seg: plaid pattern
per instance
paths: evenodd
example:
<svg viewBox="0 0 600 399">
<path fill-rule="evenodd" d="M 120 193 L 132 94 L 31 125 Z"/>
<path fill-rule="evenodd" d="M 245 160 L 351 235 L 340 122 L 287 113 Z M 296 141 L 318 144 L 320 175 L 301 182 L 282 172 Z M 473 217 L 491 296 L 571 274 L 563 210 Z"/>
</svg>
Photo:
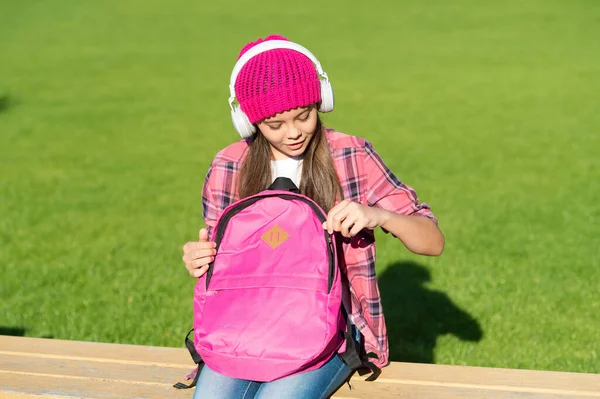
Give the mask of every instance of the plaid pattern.
<svg viewBox="0 0 600 399">
<path fill-rule="evenodd" d="M 365 205 L 378 207 L 408 215 L 422 215 L 438 222 L 427 204 L 420 203 L 414 190 L 400 181 L 387 167 L 368 141 L 357 137 L 347 135 L 328 129 L 326 134 L 345 198 Z M 373 362 L 380 367 L 388 364 L 389 351 L 386 327 L 376 278 L 375 263 L 376 257 L 374 232 L 366 229 L 351 239 L 341 239 L 340 251 L 344 253 L 340 256 L 349 284 L 350 298 L 346 298 L 345 305 L 349 310 L 350 318 L 364 336 L 365 353 L 373 352 L 379 358 Z M 240 141 L 229 146 L 217 154 L 207 173 L 203 188 L 202 200 L 204 218 L 210 237 L 218 219 L 225 208 L 240 198 L 235 184 L 240 166 L 248 146 L 245 141 Z"/>
</svg>

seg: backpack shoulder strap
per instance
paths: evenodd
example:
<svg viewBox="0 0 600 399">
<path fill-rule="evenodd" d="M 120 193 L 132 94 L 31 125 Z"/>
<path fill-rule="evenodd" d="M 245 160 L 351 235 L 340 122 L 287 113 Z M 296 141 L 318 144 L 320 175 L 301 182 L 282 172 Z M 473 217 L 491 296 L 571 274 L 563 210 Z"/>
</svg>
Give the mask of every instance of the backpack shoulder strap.
<svg viewBox="0 0 600 399">
<path fill-rule="evenodd" d="M 342 310 L 347 322 L 347 331 L 343 332 L 346 343 L 346 350 L 339 355 L 342 361 L 353 371 L 357 371 L 361 376 L 371 372 L 371 375 L 365 381 L 375 381 L 381 373 L 381 370 L 371 362 L 366 359 L 361 357 L 361 350 L 358 344 L 353 337 L 353 330 L 351 321 L 342 304 Z"/>
<path fill-rule="evenodd" d="M 193 341 L 189 339 L 189 335 L 195 330 L 191 329 L 188 333 L 185 339 L 185 344 L 193 360 L 197 365 L 196 372 L 193 381 L 189 385 L 179 382 L 173 385 L 174 388 L 179 389 L 187 389 L 191 388 L 195 386 L 197 382 L 204 364 L 204 362 L 200 356 L 195 349 Z"/>
</svg>

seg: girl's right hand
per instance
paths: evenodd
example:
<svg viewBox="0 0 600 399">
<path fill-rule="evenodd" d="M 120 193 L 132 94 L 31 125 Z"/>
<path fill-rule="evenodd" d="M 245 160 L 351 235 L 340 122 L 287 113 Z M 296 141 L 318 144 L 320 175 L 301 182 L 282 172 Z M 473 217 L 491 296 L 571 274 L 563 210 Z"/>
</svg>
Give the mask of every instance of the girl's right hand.
<svg viewBox="0 0 600 399">
<path fill-rule="evenodd" d="M 208 231 L 204 228 L 199 231 L 199 241 L 187 242 L 183 247 L 183 261 L 191 276 L 198 278 L 205 274 L 208 269 L 208 265 L 213 261 L 216 254 L 216 244 L 213 242 L 209 242 Z"/>
</svg>

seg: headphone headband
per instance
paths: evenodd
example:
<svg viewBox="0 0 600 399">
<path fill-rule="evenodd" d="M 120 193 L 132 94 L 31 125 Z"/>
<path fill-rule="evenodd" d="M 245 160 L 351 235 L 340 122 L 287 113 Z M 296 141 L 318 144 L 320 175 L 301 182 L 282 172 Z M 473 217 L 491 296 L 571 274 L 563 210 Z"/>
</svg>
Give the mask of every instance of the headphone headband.
<svg viewBox="0 0 600 399">
<path fill-rule="evenodd" d="M 271 40 L 262 42 L 246 51 L 240 58 L 234 66 L 230 79 L 230 93 L 229 104 L 232 110 L 233 110 L 236 97 L 235 88 L 235 83 L 238 75 L 241 70 L 248 61 L 257 55 L 270 50 L 279 49 L 288 49 L 296 51 L 304 55 L 312 61 L 315 66 L 320 79 L 328 81 L 328 76 L 323 70 L 320 63 L 314 55 L 306 48 L 296 43 L 284 40 Z"/>
</svg>

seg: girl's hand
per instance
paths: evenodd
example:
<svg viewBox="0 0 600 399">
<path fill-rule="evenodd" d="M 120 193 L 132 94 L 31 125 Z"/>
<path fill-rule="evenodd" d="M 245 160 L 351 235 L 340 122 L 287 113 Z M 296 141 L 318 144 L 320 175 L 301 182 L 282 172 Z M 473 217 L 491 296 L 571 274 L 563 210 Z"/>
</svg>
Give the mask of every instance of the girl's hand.
<svg viewBox="0 0 600 399">
<path fill-rule="evenodd" d="M 387 212 L 379 208 L 371 207 L 347 200 L 343 200 L 332 208 L 327 215 L 327 219 L 323 224 L 323 228 L 327 230 L 330 234 L 335 231 L 340 233 L 345 237 L 352 237 L 359 233 L 362 229 L 367 228 L 372 230 L 384 224 L 387 217 Z"/>
<path fill-rule="evenodd" d="M 208 265 L 213 261 L 216 254 L 216 244 L 209 241 L 207 230 L 204 228 L 199 231 L 199 241 L 188 242 L 183 247 L 183 261 L 191 276 L 198 278 L 205 274 L 208 269 Z"/>
</svg>

